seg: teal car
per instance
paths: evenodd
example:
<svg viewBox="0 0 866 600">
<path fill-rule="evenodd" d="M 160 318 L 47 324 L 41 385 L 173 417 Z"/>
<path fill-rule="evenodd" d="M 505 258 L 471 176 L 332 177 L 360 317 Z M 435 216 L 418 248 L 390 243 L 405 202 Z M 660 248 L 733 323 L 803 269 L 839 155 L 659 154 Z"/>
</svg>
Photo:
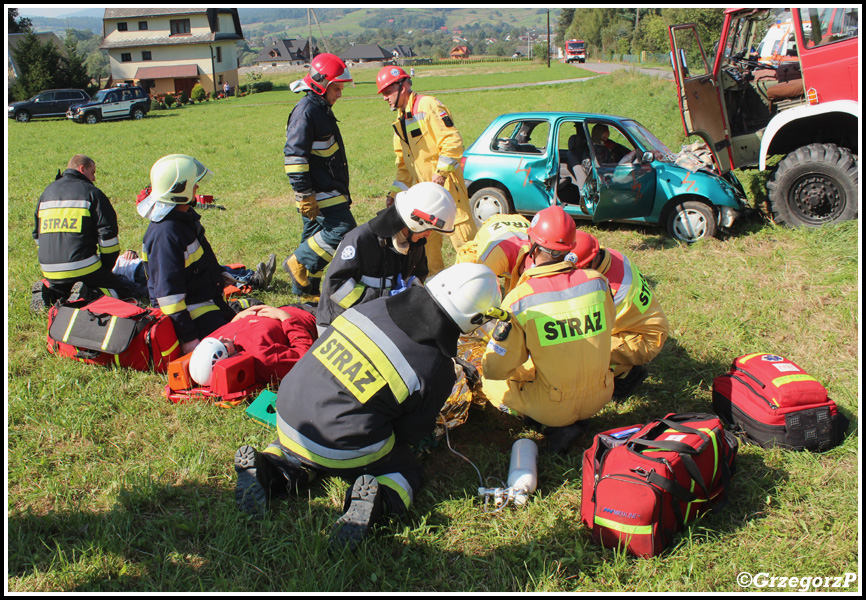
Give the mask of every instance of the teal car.
<svg viewBox="0 0 866 600">
<path fill-rule="evenodd" d="M 688 243 L 715 236 L 719 230 L 730 227 L 746 209 L 744 191 L 734 175 L 720 176 L 691 153 L 675 154 L 642 125 L 633 119 L 599 114 L 556 112 L 528 112 L 501 115 L 495 119 L 464 153 L 464 177 L 469 191 L 472 216 L 479 225 L 492 215 L 516 213 L 531 215 L 551 205 L 560 204 L 573 218 L 600 221 L 622 221 L 664 226 L 672 237 Z"/>
</svg>

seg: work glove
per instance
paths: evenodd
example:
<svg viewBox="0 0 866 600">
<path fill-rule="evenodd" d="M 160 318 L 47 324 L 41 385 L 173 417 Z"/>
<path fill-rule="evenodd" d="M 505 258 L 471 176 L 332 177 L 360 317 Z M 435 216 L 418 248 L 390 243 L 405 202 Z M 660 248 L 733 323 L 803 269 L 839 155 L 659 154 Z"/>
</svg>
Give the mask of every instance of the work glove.
<svg viewBox="0 0 866 600">
<path fill-rule="evenodd" d="M 391 191 L 386 195 L 385 202 L 385 207 L 389 207 L 393 205 L 395 201 L 395 197 L 396 193 L 392 191 Z"/>
<path fill-rule="evenodd" d="M 396 286 L 390 291 L 390 295 L 393 296 L 402 292 L 412 285 L 413 281 L 417 278 L 413 275 L 404 281 L 401 273 L 397 275 Z"/>
<path fill-rule="evenodd" d="M 319 213 L 319 208 L 315 194 L 311 194 L 307 195 L 298 195 L 297 200 L 298 208 L 301 215 L 311 220 L 315 220 Z"/>
<path fill-rule="evenodd" d="M 471 362 L 459 357 L 455 357 L 455 361 L 462 369 L 468 386 L 470 390 L 476 390 L 481 384 L 481 378 L 477 368 Z"/>
<path fill-rule="evenodd" d="M 430 435 L 420 440 L 416 443 L 409 446 L 416 458 L 420 458 L 426 455 L 432 454 L 432 450 L 437 446 L 438 441 L 434 433 L 431 433 Z"/>
</svg>

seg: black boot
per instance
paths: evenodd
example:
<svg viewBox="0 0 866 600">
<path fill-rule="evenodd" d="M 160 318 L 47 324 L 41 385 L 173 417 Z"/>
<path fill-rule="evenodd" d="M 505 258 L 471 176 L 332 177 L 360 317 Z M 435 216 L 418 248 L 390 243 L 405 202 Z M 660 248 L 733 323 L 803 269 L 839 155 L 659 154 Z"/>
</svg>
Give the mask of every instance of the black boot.
<svg viewBox="0 0 866 600">
<path fill-rule="evenodd" d="M 623 376 L 614 379 L 614 387 L 613 398 L 617 400 L 621 400 L 626 398 L 633 394 L 635 389 L 648 377 L 648 369 L 643 365 L 637 365 L 632 367 L 630 371 Z"/>
<path fill-rule="evenodd" d="M 365 536 L 371 526 L 381 519 L 384 514 L 383 491 L 375 477 L 366 474 L 357 478 L 347 496 L 344 506 L 346 512 L 336 521 L 331 538 L 331 544 L 336 550 L 347 546 L 350 551 L 354 552 Z"/>
<path fill-rule="evenodd" d="M 589 420 L 577 421 L 571 425 L 559 427 L 546 427 L 544 431 L 545 438 L 547 439 L 547 451 L 552 453 L 561 454 L 565 454 L 572 443 L 588 429 L 589 424 Z"/>
</svg>

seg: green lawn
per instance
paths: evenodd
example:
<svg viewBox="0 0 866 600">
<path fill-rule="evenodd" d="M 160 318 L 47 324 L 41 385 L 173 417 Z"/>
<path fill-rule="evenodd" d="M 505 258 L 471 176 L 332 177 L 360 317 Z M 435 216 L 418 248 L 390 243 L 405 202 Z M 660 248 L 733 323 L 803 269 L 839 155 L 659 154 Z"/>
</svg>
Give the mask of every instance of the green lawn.
<svg viewBox="0 0 866 600">
<path fill-rule="evenodd" d="M 135 199 L 156 159 L 171 152 L 195 155 L 216 174 L 200 191 L 213 194 L 228 210 L 204 212 L 203 223 L 220 260 L 255 264 L 274 251 L 282 261 L 299 242 L 300 224 L 282 166 L 285 122 L 297 96 L 284 90 L 153 113 L 145 119 L 84 126 L 57 120 L 7 123 L 7 328 L 8 590 L 23 591 L 432 591 L 445 592 L 590 591 L 737 592 L 740 572 L 783 577 L 837 577 L 859 572 L 859 274 L 857 221 L 816 230 L 786 230 L 755 218 L 739 223 L 731 238 L 681 247 L 656 228 L 616 225 L 586 227 L 606 246 L 620 250 L 637 262 L 668 315 L 672 335 L 638 394 L 623 403 L 606 407 L 594 420 L 593 431 L 649 420 L 668 412 L 711 411 L 711 382 L 740 354 L 767 350 L 790 357 L 822 382 L 853 424 L 845 444 L 821 455 L 742 447 L 727 507 L 696 524 L 659 557 L 640 561 L 594 545 L 579 519 L 582 452 L 592 440 L 582 437 L 567 457 L 539 456 L 539 490 L 525 507 L 484 515 L 475 494 L 479 477 L 442 442 L 426 460 L 427 481 L 407 519 L 386 523 L 354 557 L 328 554 L 326 541 L 331 525 L 340 513 L 345 483 L 325 478 L 302 497 L 279 503 L 263 522 L 250 522 L 235 509 L 232 458 L 240 444 L 267 445 L 273 432 L 244 417 L 243 411 L 200 404 L 173 405 L 164 398 L 165 375 L 102 369 L 52 357 L 45 350 L 46 319 L 28 311 L 30 285 L 40 277 L 31 233 L 36 199 L 73 153 L 86 153 L 98 162 L 97 182 L 119 212 L 122 246 L 138 249 L 147 224 L 135 213 Z M 684 142 L 672 82 L 627 74 L 553 86 L 442 94 L 468 145 L 498 113 L 525 110 L 579 110 L 635 116 L 674 150 Z M 363 223 L 376 213 L 393 178 L 390 125 L 394 117 L 370 85 L 376 72 L 357 70 L 358 84 L 335 107 L 348 152 L 356 218 Z M 505 478 L 513 439 L 537 434 L 496 411 L 473 408 L 468 422 L 452 432 L 451 444 L 477 464 L 483 474 Z M 423 90 L 457 90 L 498 80 L 497 68 L 475 76 L 460 69 L 418 76 L 415 86 Z M 295 300 L 281 270 L 272 290 L 259 296 L 272 305 Z M 508 72 L 505 83 L 545 81 L 547 67 Z"/>
</svg>

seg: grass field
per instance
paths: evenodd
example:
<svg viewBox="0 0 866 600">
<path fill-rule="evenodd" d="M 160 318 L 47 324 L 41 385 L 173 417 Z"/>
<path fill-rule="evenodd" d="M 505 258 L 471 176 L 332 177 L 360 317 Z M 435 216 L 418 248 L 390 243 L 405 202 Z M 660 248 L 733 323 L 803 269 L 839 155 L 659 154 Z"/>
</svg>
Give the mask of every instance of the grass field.
<svg viewBox="0 0 866 600">
<path fill-rule="evenodd" d="M 824 383 L 852 425 L 843 445 L 820 455 L 741 447 L 727 507 L 692 526 L 660 557 L 641 561 L 595 546 L 579 521 L 581 452 L 592 440 L 584 435 L 566 457 L 539 457 L 539 490 L 524 508 L 484 515 L 475 496 L 477 473 L 441 443 L 426 460 L 427 480 L 408 518 L 383 525 L 355 556 L 328 554 L 327 535 L 340 512 L 345 483 L 325 478 L 301 498 L 276 503 L 268 519 L 250 522 L 235 507 L 233 453 L 244 442 L 262 448 L 273 439 L 273 432 L 244 417 L 242 409 L 221 409 L 203 404 L 172 405 L 164 398 L 165 377 L 149 373 L 108 370 L 51 357 L 45 350 L 46 318 L 28 311 L 30 285 L 40 277 L 31 231 L 36 199 L 73 153 L 86 153 L 98 161 L 97 183 L 118 210 L 122 246 L 138 249 L 147 224 L 136 214 L 134 201 L 156 159 L 171 152 L 195 155 L 216 174 L 200 191 L 213 194 L 228 210 L 204 212 L 202 219 L 218 258 L 255 264 L 274 251 L 281 260 L 299 243 L 300 227 L 282 167 L 285 121 L 297 97 L 283 90 L 149 114 L 146 119 L 85 126 L 57 120 L 7 124 L 7 330 L 8 590 L 13 591 L 238 591 L 487 592 L 548 591 L 737 592 L 739 572 L 782 577 L 859 577 L 859 233 L 857 221 L 815 230 L 787 230 L 755 218 L 739 223 L 730 238 L 680 246 L 658 229 L 621 225 L 587 227 L 602 243 L 631 257 L 650 281 L 671 323 L 671 336 L 639 392 L 624 403 L 607 406 L 594 420 L 592 431 L 642 422 L 669 412 L 711 411 L 711 383 L 737 355 L 764 350 L 788 356 Z M 442 95 L 468 145 L 498 113 L 522 110 L 584 110 L 634 116 L 674 149 L 684 143 L 672 83 L 625 73 L 581 83 Z M 335 106 L 348 153 L 356 218 L 362 223 L 375 214 L 393 177 L 389 110 L 361 83 Z M 538 435 L 496 411 L 474 408 L 467 423 L 452 431 L 450 442 L 486 475 L 506 477 L 511 443 L 518 437 Z M 425 90 L 460 89 L 485 76 L 453 70 L 416 79 Z M 271 305 L 295 300 L 281 270 L 271 290 L 259 296 Z M 504 83 L 545 80 L 537 73 L 515 70 Z M 357 80 L 373 82 L 368 73 L 357 72 Z"/>
</svg>

